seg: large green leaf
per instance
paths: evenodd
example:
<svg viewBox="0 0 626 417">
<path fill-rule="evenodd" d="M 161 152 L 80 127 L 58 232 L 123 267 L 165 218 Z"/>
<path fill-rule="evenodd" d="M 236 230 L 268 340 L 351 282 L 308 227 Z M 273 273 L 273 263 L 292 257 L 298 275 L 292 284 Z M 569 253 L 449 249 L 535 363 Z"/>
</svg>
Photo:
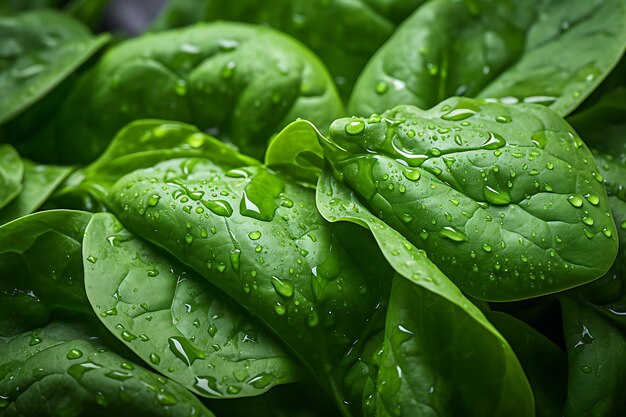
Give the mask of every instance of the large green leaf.
<svg viewBox="0 0 626 417">
<path fill-rule="evenodd" d="M 90 330 L 78 324 L 53 323 L 45 327 L 11 337 L 0 337 L 0 415 L 29 417 L 56 416 L 72 417 L 83 416 L 122 416 L 213 417 L 212 413 L 195 397 L 180 385 L 151 372 L 109 350 Z"/>
<path fill-rule="evenodd" d="M 507 0 L 495 2 L 488 0 L 459 1 L 455 0 L 434 0 L 425 4 L 412 14 L 370 61 L 358 80 L 348 107 L 351 113 L 361 115 L 376 114 L 400 104 L 412 104 L 424 109 L 429 108 L 448 97 L 458 95 L 514 101 L 540 102 L 548 105 L 563 116 L 570 113 L 598 86 L 620 59 L 626 44 L 626 4 L 621 0 Z"/>
<path fill-rule="evenodd" d="M 370 317 L 387 293 L 386 287 L 390 276 L 380 269 L 386 266 L 371 249 L 377 249 L 359 227 L 332 227 L 317 213 L 313 192 L 280 177 L 265 167 L 247 167 L 226 171 L 204 158 L 172 159 L 149 169 L 135 171 L 116 182 L 111 195 L 111 209 L 132 232 L 164 248 L 186 263 L 260 319 L 293 350 L 326 385 L 341 357 L 360 336 Z M 357 253 L 350 248 L 367 246 Z M 323 344 L 311 342 L 322 340 Z"/>
<path fill-rule="evenodd" d="M 366 415 L 395 416 L 449 415 L 532 416 L 534 408 L 532 393 L 519 363 L 509 345 L 485 317 L 429 259 L 399 234 L 371 213 L 359 201 L 356 195 L 324 171 L 318 184 L 317 205 L 323 216 L 333 222 L 347 221 L 359 224 L 371 231 L 388 262 L 404 278 L 396 278 L 388 309 L 382 350 L 374 355 L 372 361 L 377 373 L 373 376 L 375 383 L 367 385 L 363 398 Z"/>
<path fill-rule="evenodd" d="M 35 102 L 39 100 L 74 71 L 108 41 L 108 35 L 95 37 L 79 22 L 66 15 L 50 10 L 43 9 L 24 13 L 8 17 L 0 17 L 0 92 L 0 124 L 7 122 Z"/>
<path fill-rule="evenodd" d="M 242 0 L 225 3 L 219 0 L 170 0 L 154 25 L 156 29 L 185 26 L 200 21 L 224 20 L 249 22 L 270 26 L 297 38 L 319 55 L 331 72 L 342 96 L 348 97 L 356 79 L 370 57 L 392 34 L 397 24 L 425 1 L 423 0 L 365 0 Z"/>
<path fill-rule="evenodd" d="M 55 210 L 33 214 L 13 221 L 0 227 L 0 335 L 10 335 L 47 324 L 53 314 L 63 311 L 74 311 L 84 315 L 92 314 L 83 286 L 82 245 L 84 230 L 91 217 L 90 213 L 62 210 Z"/>
<path fill-rule="evenodd" d="M 480 299 L 499 301 L 522 299 L 555 292 L 591 281 L 604 274 L 610 267 L 617 251 L 616 231 L 600 175 L 591 154 L 580 138 L 558 114 L 546 107 L 535 104 L 508 105 L 464 98 L 452 98 L 427 111 L 422 111 L 412 106 L 399 106 L 376 117 L 339 119 L 331 126 L 329 138 L 321 141 L 325 152 L 338 176 L 353 189 L 372 211 L 417 246 L 424 249 L 435 264 L 466 292 Z"/>
<path fill-rule="evenodd" d="M 108 329 L 152 367 L 202 396 L 222 398 L 259 395 L 276 385 L 293 381 L 298 378 L 299 369 L 280 343 L 236 304 L 202 278 L 182 267 L 168 255 L 158 251 L 129 232 L 109 213 L 95 214 L 87 229 L 83 248 L 86 291 L 94 310 Z"/>
<path fill-rule="evenodd" d="M 343 106 L 327 71 L 318 58 L 293 39 L 269 28 L 233 23 L 213 23 L 148 35 L 123 42 L 112 48 L 78 80 L 54 119 L 36 134 L 32 133 L 32 124 L 22 123 L 23 129 L 11 130 L 11 140 L 21 146 L 22 153 L 36 160 L 59 160 L 65 163 L 90 162 L 102 152 L 118 130 L 131 121 L 142 118 L 159 118 L 191 123 L 257 158 L 262 158 L 270 137 L 296 118 L 306 118 L 325 128 L 336 118 L 344 114 Z"/>
<path fill-rule="evenodd" d="M 0 144 L 0 209 L 1 209 L 11 202 L 22 190 L 22 179 L 24 168 L 23 163 L 18 154 L 13 147 L 7 144 Z"/>
<path fill-rule="evenodd" d="M 0 225 L 31 213 L 38 209 L 54 191 L 59 185 L 72 171 L 72 167 L 65 167 L 49 165 L 40 165 L 27 160 L 23 161 L 24 170 L 22 188 L 22 192 L 5 207 L 0 210 Z"/>
</svg>

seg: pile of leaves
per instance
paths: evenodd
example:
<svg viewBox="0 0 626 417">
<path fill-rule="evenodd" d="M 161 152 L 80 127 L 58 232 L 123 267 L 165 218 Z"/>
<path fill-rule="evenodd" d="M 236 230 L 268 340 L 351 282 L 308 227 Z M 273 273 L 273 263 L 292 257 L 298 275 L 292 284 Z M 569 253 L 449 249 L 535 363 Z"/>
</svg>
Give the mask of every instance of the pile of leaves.
<svg viewBox="0 0 626 417">
<path fill-rule="evenodd" d="M 553 417 L 623 416 L 626 405 L 626 67 L 626 3 L 622 0 L 265 0 L 170 0 L 144 35 L 130 38 L 100 32 L 104 0 L 0 0 L 0 416 L 460 416 Z"/>
</svg>

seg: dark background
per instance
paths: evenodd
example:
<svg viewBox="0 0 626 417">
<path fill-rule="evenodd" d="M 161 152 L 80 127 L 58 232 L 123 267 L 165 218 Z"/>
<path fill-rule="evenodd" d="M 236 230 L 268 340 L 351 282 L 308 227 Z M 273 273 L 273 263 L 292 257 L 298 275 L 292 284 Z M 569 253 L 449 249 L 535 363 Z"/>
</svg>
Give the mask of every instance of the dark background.
<svg viewBox="0 0 626 417">
<path fill-rule="evenodd" d="M 149 24 L 155 19 L 159 12 L 168 0 L 111 0 L 105 11 L 102 30 L 121 33 L 127 35 L 134 36 L 143 33 Z"/>
</svg>

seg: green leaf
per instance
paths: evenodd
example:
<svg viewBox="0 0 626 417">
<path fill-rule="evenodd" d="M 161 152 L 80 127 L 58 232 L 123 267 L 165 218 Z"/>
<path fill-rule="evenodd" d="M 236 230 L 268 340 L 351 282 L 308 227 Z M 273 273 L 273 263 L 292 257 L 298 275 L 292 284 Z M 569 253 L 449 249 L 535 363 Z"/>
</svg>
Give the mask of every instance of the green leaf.
<svg viewBox="0 0 626 417">
<path fill-rule="evenodd" d="M 57 159 L 65 163 L 85 163 L 93 160 L 103 151 L 117 131 L 129 122 L 143 118 L 160 118 L 194 124 L 200 129 L 234 145 L 253 157 L 262 158 L 271 136 L 297 118 L 305 118 L 325 128 L 336 118 L 344 114 L 343 106 L 325 68 L 317 58 L 293 39 L 271 29 L 242 24 L 221 22 L 212 24 L 200 24 L 192 27 L 145 36 L 123 42 L 110 49 L 96 64 L 82 75 L 60 108 L 58 116 L 38 134 L 16 131 L 12 132 L 12 142 L 22 136 L 23 148 L 34 154 L 30 158 L 44 161 Z M 47 145 L 41 149 L 53 149 L 47 153 L 40 152 L 41 142 Z"/>
<path fill-rule="evenodd" d="M 50 10 L 43 9 L 27 12 L 9 17 L 0 17 L 0 49 L 2 53 L 0 60 L 0 90 L 4 92 L 0 97 L 0 125 L 8 121 L 40 99 L 73 72 L 108 41 L 108 35 L 93 37 L 81 23 L 63 14 Z"/>
<path fill-rule="evenodd" d="M 599 312 L 598 308 L 575 297 L 563 296 L 559 298 L 563 311 L 565 340 L 568 351 L 568 396 L 564 416 L 568 417 L 597 416 L 620 416 L 626 404 L 623 393 L 626 388 L 626 343 L 624 309 L 618 310 L 607 306 L 602 308 L 612 319 Z M 621 323 L 619 328 L 614 322 Z"/>
<path fill-rule="evenodd" d="M 150 372 L 113 352 L 87 329 L 77 324 L 53 323 L 46 327 L 11 337 L 0 337 L 0 414 L 10 416 L 106 416 L 117 415 L 182 417 L 187 416 L 214 416 L 197 398 L 177 383 Z"/>
<path fill-rule="evenodd" d="M 314 185 L 321 172 L 324 163 L 323 159 L 324 155 L 318 139 L 321 134 L 313 124 L 303 119 L 293 122 L 280 132 L 269 144 L 265 157 L 265 165 L 293 178 L 302 180 Z"/>
<path fill-rule="evenodd" d="M 426 109 L 451 96 L 463 95 L 482 98 L 496 98 L 508 102 L 542 102 L 563 116 L 569 114 L 594 90 L 620 60 L 626 43 L 626 3 L 620 0 L 569 1 L 547 0 L 500 1 L 496 4 L 488 0 L 459 1 L 451 0 L 435 0 L 425 4 L 411 15 L 369 62 L 356 84 L 349 106 L 350 113 L 361 115 L 377 113 L 401 104 L 411 104 Z"/>
<path fill-rule="evenodd" d="M 532 415 L 534 408 L 532 393 L 520 365 L 507 342 L 476 307 L 465 298 L 459 290 L 426 256 L 395 231 L 369 212 L 358 200 L 357 196 L 325 171 L 320 179 L 317 191 L 317 205 L 323 216 L 331 222 L 347 221 L 359 224 L 371 231 L 388 262 L 405 280 L 395 279 L 387 315 L 383 348 L 377 360 L 379 368 L 376 377 L 376 385 L 370 393 L 376 397 L 374 405 L 365 403 L 365 409 L 378 415 L 420 415 L 430 409 L 440 414 L 461 415 Z"/>
<path fill-rule="evenodd" d="M 61 311 L 73 311 L 86 315 L 92 314 L 83 286 L 82 241 L 85 228 L 91 217 L 90 213 L 64 210 L 53 210 L 22 217 L 0 227 L 0 335 L 10 335 L 47 324 L 52 314 Z"/>
<path fill-rule="evenodd" d="M 5 144 L 0 144 L 0 209 L 1 209 L 11 202 L 22 190 L 22 179 L 24 168 L 23 163 L 19 155 L 11 145 Z"/>
<path fill-rule="evenodd" d="M 566 394 L 567 360 L 564 352 L 552 342 L 540 333 L 522 321 L 509 314 L 493 311 L 488 314 L 489 319 L 510 344 L 514 352 L 520 361 L 533 390 L 537 417 L 562 417 Z"/>
<path fill-rule="evenodd" d="M 325 383 L 337 362 L 359 336 L 386 291 L 389 275 L 379 275 L 380 267 L 368 268 L 368 263 L 359 263 L 361 255 L 349 251 L 342 242 L 347 238 L 357 238 L 368 244 L 373 243 L 352 230 L 331 227 L 317 212 L 313 192 L 282 178 L 265 167 L 247 167 L 226 171 L 208 160 L 188 158 L 167 161 L 149 169 L 139 170 L 120 179 L 113 188 L 110 200 L 111 209 L 126 227 L 134 233 L 164 248 L 210 281 L 261 320 L 294 351 L 297 356 Z M 323 345 L 310 341 L 325 340 Z"/>
<path fill-rule="evenodd" d="M 600 175 L 589 150 L 566 122 L 550 108 L 534 104 L 507 105 L 464 98 L 452 98 L 427 111 L 422 111 L 412 106 L 400 106 L 379 116 L 339 119 L 331 126 L 328 140 L 322 141 L 326 156 L 342 181 L 352 188 L 371 210 L 415 245 L 425 250 L 432 261 L 468 294 L 483 300 L 504 301 L 528 298 L 564 290 L 596 279 L 609 269 L 617 251 L 616 231 Z"/>
<path fill-rule="evenodd" d="M 95 214 L 87 228 L 83 247 L 86 291 L 93 308 L 106 327 L 149 365 L 200 395 L 218 398 L 242 397 L 261 394 L 276 385 L 297 380 L 300 370 L 279 342 L 237 305 L 197 275 L 131 234 L 110 213 Z"/>
<path fill-rule="evenodd" d="M 49 165 L 40 165 L 24 159 L 23 189 L 20 194 L 15 198 L 5 207 L 0 212 L 0 225 L 31 213 L 38 209 L 48 198 L 65 178 L 72 172 L 72 167 L 65 167 Z"/>
<path fill-rule="evenodd" d="M 341 94 L 344 98 L 348 97 L 356 79 L 370 57 L 392 34 L 397 24 L 425 1 L 423 0 L 360 1 L 348 0 L 242 0 L 227 3 L 217 0 L 170 0 L 154 24 L 154 28 L 160 30 L 168 28 L 186 26 L 201 21 L 212 21 L 219 20 L 248 22 L 273 27 L 298 39 L 314 51 L 328 67 Z"/>
<path fill-rule="evenodd" d="M 233 148 L 202 132 L 193 126 L 177 122 L 158 120 L 140 120 L 129 123 L 118 132 L 106 150 L 97 160 L 72 174 L 54 196 L 55 202 L 58 205 L 91 210 L 103 206 L 110 189 L 119 178 L 137 169 L 150 167 L 161 161 L 181 157 L 210 157 L 224 165 L 233 168 L 240 166 L 260 164 L 256 160 L 236 152 Z"/>
</svg>

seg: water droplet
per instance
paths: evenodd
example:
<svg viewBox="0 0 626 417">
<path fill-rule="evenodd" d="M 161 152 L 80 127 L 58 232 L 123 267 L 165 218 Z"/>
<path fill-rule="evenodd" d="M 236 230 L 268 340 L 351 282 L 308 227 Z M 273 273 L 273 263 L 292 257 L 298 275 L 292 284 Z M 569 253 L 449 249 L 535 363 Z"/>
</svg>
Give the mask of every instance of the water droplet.
<svg viewBox="0 0 626 417">
<path fill-rule="evenodd" d="M 232 77 L 234 73 L 235 69 L 237 65 L 235 61 L 234 60 L 230 60 L 226 62 L 221 71 L 221 77 L 224 79 L 228 79 Z"/>
<path fill-rule="evenodd" d="M 241 250 L 239 249 L 234 249 L 229 252 L 229 256 L 230 262 L 232 267 L 235 272 L 239 272 Z"/>
<path fill-rule="evenodd" d="M 222 393 L 218 390 L 217 385 L 217 381 L 215 377 L 209 376 L 197 376 L 193 385 L 195 389 L 205 395 L 221 397 Z"/>
<path fill-rule="evenodd" d="M 596 180 L 597 181 L 601 183 L 603 182 L 603 177 L 600 173 L 596 172 L 592 172 L 592 175 Z"/>
<path fill-rule="evenodd" d="M 513 120 L 507 115 L 499 115 L 501 116 L 497 116 L 495 120 L 499 123 L 509 123 Z"/>
<path fill-rule="evenodd" d="M 441 116 L 442 119 L 450 121 L 460 121 L 468 118 L 472 116 L 478 112 L 472 109 L 466 108 L 456 108 Z"/>
<path fill-rule="evenodd" d="M 263 389 L 270 385 L 274 380 L 274 379 L 273 375 L 266 373 L 263 372 L 254 377 L 248 381 L 248 385 L 249 384 L 258 389 Z"/>
<path fill-rule="evenodd" d="M 586 216 L 582 218 L 582 222 L 585 224 L 590 226 L 594 224 L 594 221 L 592 217 L 590 217 Z"/>
<path fill-rule="evenodd" d="M 590 374 L 592 370 L 592 368 L 591 367 L 587 365 L 584 365 L 580 367 L 581 371 L 586 374 Z"/>
<path fill-rule="evenodd" d="M 72 349 L 67 353 L 66 358 L 72 360 L 81 358 L 83 355 L 82 351 L 81 351 L 78 349 Z"/>
<path fill-rule="evenodd" d="M 101 366 L 91 362 L 86 362 L 82 363 L 73 365 L 68 368 L 68 374 L 77 380 L 81 379 L 85 373 L 91 370 L 100 369 Z"/>
<path fill-rule="evenodd" d="M 384 81 L 379 81 L 375 86 L 375 91 L 379 94 L 383 94 L 388 91 L 388 87 L 389 87 L 388 83 Z"/>
<path fill-rule="evenodd" d="M 439 236 L 441 236 L 456 242 L 468 241 L 468 237 L 463 233 L 450 226 L 446 226 L 441 230 L 439 232 Z"/>
<path fill-rule="evenodd" d="M 283 316 L 286 312 L 286 307 L 279 302 L 277 302 L 274 308 L 276 313 L 280 316 Z"/>
<path fill-rule="evenodd" d="M 603 227 L 602 233 L 608 238 L 612 237 L 612 231 L 605 227 L 604 229 Z"/>
<path fill-rule="evenodd" d="M 548 141 L 548 139 L 545 132 L 543 131 L 542 131 L 534 133 L 531 137 L 531 140 L 533 144 L 539 148 L 543 149 L 546 145 Z"/>
<path fill-rule="evenodd" d="M 510 194 L 506 191 L 499 191 L 495 189 L 488 186 L 483 187 L 483 195 L 486 201 L 494 205 L 506 205 L 511 202 L 511 198 Z"/>
<path fill-rule="evenodd" d="M 110 371 L 106 373 L 105 372 L 105 376 L 115 380 L 124 381 L 133 377 L 133 375 L 127 372 L 119 371 Z"/>
<path fill-rule="evenodd" d="M 319 322 L 319 318 L 317 313 L 312 307 L 311 310 L 307 318 L 306 325 L 311 328 L 317 326 Z"/>
<path fill-rule="evenodd" d="M 626 230 L 626 221 L 623 221 L 620 225 L 621 228 L 625 230 Z"/>
<path fill-rule="evenodd" d="M 253 231 L 249 233 L 248 236 L 251 240 L 259 240 L 262 235 L 260 231 Z"/>
<path fill-rule="evenodd" d="M 365 128 L 365 122 L 361 120 L 356 120 L 348 122 L 345 126 L 345 132 L 351 135 L 357 135 L 363 132 Z"/>
<path fill-rule="evenodd" d="M 223 200 L 203 200 L 202 203 L 203 205 L 214 213 L 220 216 L 229 217 L 232 215 L 233 211 L 232 207 L 227 201 Z"/>
<path fill-rule="evenodd" d="M 192 346 L 186 338 L 178 336 L 173 336 L 168 339 L 168 343 L 170 351 L 179 359 L 189 367 L 195 360 L 205 358 L 204 352 Z"/>
<path fill-rule="evenodd" d="M 187 88 L 186 81 L 182 79 L 179 79 L 176 83 L 174 89 L 175 94 L 182 97 L 186 95 L 187 91 Z"/>
<path fill-rule="evenodd" d="M 412 181 L 418 181 L 421 176 L 420 172 L 418 170 L 409 168 L 405 168 L 402 172 L 404 177 Z"/>
<path fill-rule="evenodd" d="M 29 342 L 29 346 L 34 346 L 39 344 L 44 340 L 38 336 L 34 334 L 32 334 Z"/>
<path fill-rule="evenodd" d="M 167 391 L 162 390 L 157 393 L 157 401 L 162 405 L 173 405 L 177 404 L 177 400 L 175 396 Z"/>
<path fill-rule="evenodd" d="M 595 206 L 598 205 L 600 200 L 598 196 L 593 194 L 586 194 L 585 197 L 589 202 L 590 203 Z"/>
<path fill-rule="evenodd" d="M 290 280 L 286 279 L 282 279 L 273 275 L 271 281 L 276 292 L 280 295 L 286 298 L 292 297 L 294 293 L 294 288 L 293 284 Z"/>
<path fill-rule="evenodd" d="M 160 364 L 160 360 L 161 360 L 159 355 L 155 353 L 151 353 L 149 356 L 149 359 L 152 364 L 156 365 Z"/>
<path fill-rule="evenodd" d="M 491 245 L 487 244 L 488 243 L 483 243 L 482 246 L 481 246 L 484 251 L 489 253 L 492 252 L 492 248 Z"/>
<path fill-rule="evenodd" d="M 574 194 L 567 197 L 568 202 L 573 206 L 577 208 L 580 208 L 583 204 L 583 199 L 580 195 L 576 194 Z"/>
<path fill-rule="evenodd" d="M 487 149 L 491 150 L 495 149 L 500 148 L 506 145 L 506 140 L 500 135 L 494 132 L 487 132 L 489 133 L 489 137 L 488 138 L 481 146 L 483 149 Z"/>
<path fill-rule="evenodd" d="M 592 239 L 595 237 L 595 234 L 591 231 L 587 229 L 585 229 L 583 230 L 586 237 L 591 240 Z"/>
<path fill-rule="evenodd" d="M 88 256 L 86 259 L 87 261 L 91 263 L 95 263 L 97 262 L 97 258 L 93 256 Z"/>
<path fill-rule="evenodd" d="M 227 388 L 227 392 L 232 395 L 234 395 L 238 394 L 241 390 L 242 389 L 238 386 L 232 385 Z"/>
</svg>

